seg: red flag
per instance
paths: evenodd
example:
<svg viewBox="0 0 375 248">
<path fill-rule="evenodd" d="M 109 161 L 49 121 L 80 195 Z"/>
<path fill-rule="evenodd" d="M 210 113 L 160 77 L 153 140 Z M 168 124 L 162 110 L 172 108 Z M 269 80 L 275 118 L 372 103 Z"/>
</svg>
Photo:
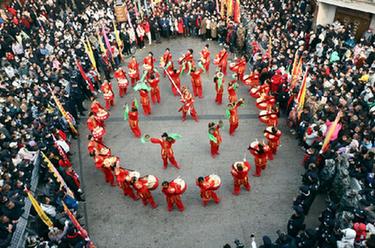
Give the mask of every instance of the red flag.
<svg viewBox="0 0 375 248">
<path fill-rule="evenodd" d="M 89 239 L 87 231 L 82 227 L 76 218 L 71 212 L 65 204 L 66 203 L 62 202 L 63 204 L 65 213 L 66 213 L 72 222 L 75 227 L 76 227 L 79 232 L 80 236 L 86 240 L 87 239 Z"/>
<path fill-rule="evenodd" d="M 80 64 L 79 60 L 76 60 L 76 63 L 81 75 L 83 78 L 87 83 L 91 92 L 94 92 L 95 91 L 92 83 L 90 79 L 86 74 L 83 69 L 81 64 Z"/>
</svg>

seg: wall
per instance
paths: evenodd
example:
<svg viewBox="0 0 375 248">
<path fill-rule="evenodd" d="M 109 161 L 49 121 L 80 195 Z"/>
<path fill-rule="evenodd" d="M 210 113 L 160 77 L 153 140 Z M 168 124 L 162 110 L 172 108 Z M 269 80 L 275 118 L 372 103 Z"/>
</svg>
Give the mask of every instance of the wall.
<svg viewBox="0 0 375 248">
<path fill-rule="evenodd" d="M 317 21 L 317 25 L 321 25 L 325 26 L 325 25 L 333 23 L 334 21 L 336 10 L 336 6 L 327 4 L 320 2 L 319 1 L 318 10 Z"/>
</svg>

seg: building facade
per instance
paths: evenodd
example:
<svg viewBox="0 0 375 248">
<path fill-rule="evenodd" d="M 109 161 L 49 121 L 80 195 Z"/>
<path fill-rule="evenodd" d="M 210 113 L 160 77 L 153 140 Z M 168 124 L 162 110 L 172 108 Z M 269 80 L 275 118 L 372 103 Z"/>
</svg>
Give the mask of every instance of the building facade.
<svg viewBox="0 0 375 248">
<path fill-rule="evenodd" d="M 357 39 L 361 37 L 366 30 L 371 29 L 375 33 L 375 0 L 317 0 L 316 5 L 317 5 L 316 14 L 316 25 L 325 25 L 338 21 L 343 24 L 347 25 L 351 24 L 354 28 L 355 34 Z"/>
</svg>

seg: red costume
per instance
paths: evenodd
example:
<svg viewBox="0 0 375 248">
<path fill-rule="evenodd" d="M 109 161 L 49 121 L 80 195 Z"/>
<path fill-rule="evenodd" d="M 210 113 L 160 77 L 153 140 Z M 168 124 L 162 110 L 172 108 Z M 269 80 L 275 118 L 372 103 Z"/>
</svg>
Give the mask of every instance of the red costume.
<svg viewBox="0 0 375 248">
<path fill-rule="evenodd" d="M 249 190 L 250 192 L 251 186 L 248 179 L 248 174 L 251 168 L 250 163 L 244 159 L 244 161 L 242 162 L 237 162 L 232 165 L 232 168 L 231 173 L 233 177 L 234 183 L 233 195 L 239 195 L 241 190 L 240 188 L 242 184 L 248 192 Z"/>
<path fill-rule="evenodd" d="M 156 208 L 157 206 L 149 189 L 147 185 L 147 181 L 143 178 L 140 178 L 134 182 L 133 180 L 133 186 L 137 193 L 140 198 L 141 198 L 144 205 L 145 206 L 148 204 L 150 204 L 152 208 Z"/>
<path fill-rule="evenodd" d="M 175 70 L 171 69 L 173 70 L 168 70 L 168 72 L 171 78 L 174 82 L 174 85 L 171 81 L 171 88 L 174 95 L 177 96 L 178 94 L 178 90 L 182 89 L 181 88 L 181 83 L 180 79 L 181 69 Z M 176 87 L 177 85 L 178 89 L 177 91 Z"/>
<path fill-rule="evenodd" d="M 178 169 L 180 168 L 176 160 L 175 161 L 174 153 L 172 147 L 176 140 L 163 134 L 163 138 L 162 139 L 156 138 L 150 138 L 151 143 L 155 144 L 159 144 L 161 147 L 161 155 L 163 162 L 163 168 L 166 169 L 168 164 L 168 160 L 172 165 Z"/>
<path fill-rule="evenodd" d="M 141 136 L 141 131 L 139 127 L 139 123 L 138 110 L 136 106 L 134 101 L 133 100 L 132 106 L 129 112 L 128 113 L 128 122 L 129 126 L 135 137 L 140 138 Z"/>
<path fill-rule="evenodd" d="M 256 99 L 256 105 L 259 110 L 265 110 L 270 108 L 274 105 L 276 101 L 275 97 L 271 95 L 261 94 L 259 98 Z"/>
<path fill-rule="evenodd" d="M 249 92 L 251 97 L 255 98 L 259 98 L 262 95 L 268 95 L 268 94 L 270 90 L 270 88 L 268 84 L 264 84 L 256 87 L 251 88 Z"/>
<path fill-rule="evenodd" d="M 194 99 L 190 92 L 189 92 L 187 88 L 184 88 L 182 92 L 183 96 L 181 100 L 181 101 L 184 105 L 179 109 L 179 112 L 182 112 L 182 121 L 185 121 L 186 119 L 187 113 L 190 112 L 190 114 L 195 121 L 198 122 L 198 116 L 196 111 L 194 107 Z"/>
<path fill-rule="evenodd" d="M 203 178 L 204 177 L 199 177 L 197 181 L 196 180 L 196 184 L 200 189 L 200 195 L 202 200 L 203 206 L 206 206 L 207 204 L 211 199 L 217 204 L 220 202 L 220 198 L 216 194 L 215 190 L 219 189 L 221 185 L 221 180 L 219 176 L 215 175 L 211 175 Z"/>
<path fill-rule="evenodd" d="M 266 167 L 267 163 L 267 158 L 269 150 L 269 147 L 263 144 L 261 144 L 257 141 L 251 143 L 248 149 L 250 152 L 254 157 L 254 162 L 256 167 L 256 171 L 253 175 L 257 177 L 260 177 L 262 172 Z"/>
<path fill-rule="evenodd" d="M 172 55 L 171 52 L 168 50 L 166 50 L 161 58 L 160 64 L 160 68 L 161 66 L 162 68 L 171 66 L 172 69 L 173 67 Z M 164 77 L 166 76 L 166 72 L 164 70 Z"/>
<path fill-rule="evenodd" d="M 160 91 L 159 87 L 160 77 L 159 73 L 154 73 L 152 77 L 151 75 L 150 77 L 147 81 L 149 85 L 151 88 L 151 99 L 154 104 L 156 103 L 160 103 Z"/>
<path fill-rule="evenodd" d="M 217 155 L 219 155 L 219 149 L 220 145 L 222 142 L 222 138 L 220 133 L 220 129 L 223 125 L 223 124 L 220 120 L 219 124 L 216 124 L 212 122 L 208 124 L 209 130 L 209 135 L 211 150 L 211 156 L 214 157 Z"/>
<path fill-rule="evenodd" d="M 128 80 L 126 76 L 126 73 L 120 67 L 116 72 L 115 70 L 114 76 L 116 79 L 118 83 L 118 88 L 120 97 L 122 97 L 126 94 L 128 85 L 129 84 Z"/>
<path fill-rule="evenodd" d="M 259 116 L 259 120 L 264 123 L 268 126 L 277 126 L 278 124 L 278 117 L 279 113 L 277 109 L 270 107 L 266 110 L 260 111 Z"/>
<path fill-rule="evenodd" d="M 276 129 L 275 127 L 269 126 L 264 131 L 264 135 L 268 142 L 268 147 L 269 145 L 270 151 L 268 157 L 271 160 L 273 160 L 273 155 L 276 155 L 278 147 L 280 143 L 280 138 L 282 134 L 280 130 Z"/>
<path fill-rule="evenodd" d="M 194 60 L 193 58 L 192 51 L 190 48 L 187 53 L 182 56 L 178 61 L 178 62 L 181 66 L 185 68 L 185 73 L 188 73 L 191 68 L 195 66 Z"/>
<path fill-rule="evenodd" d="M 229 55 L 225 48 L 224 48 L 215 56 L 214 63 L 214 64 L 218 66 L 220 70 L 220 71 L 224 73 L 224 75 L 227 75 L 227 65 L 228 55 Z"/>
<path fill-rule="evenodd" d="M 144 114 L 146 115 L 150 115 L 151 113 L 151 106 L 148 91 L 143 89 L 141 89 L 139 90 L 140 98 L 140 102 L 142 106 Z"/>
<path fill-rule="evenodd" d="M 252 72 L 251 73 L 249 76 L 245 77 L 243 81 L 244 81 L 244 84 L 252 88 L 254 87 L 258 87 L 259 85 L 259 77 L 260 75 L 258 71 L 256 70 Z"/>
<path fill-rule="evenodd" d="M 233 103 L 237 101 L 237 96 L 236 91 L 238 87 L 238 83 L 237 85 L 236 80 L 232 80 L 228 85 L 227 91 L 228 93 L 228 97 L 229 103 Z"/>
<path fill-rule="evenodd" d="M 272 76 L 271 81 L 271 92 L 277 92 L 279 88 L 279 87 L 283 82 L 283 78 L 282 74 L 280 70 L 276 70 L 275 75 Z"/>
<path fill-rule="evenodd" d="M 238 79 L 241 81 L 243 81 L 244 74 L 246 69 L 246 57 L 236 58 L 235 62 L 231 63 L 230 64 L 230 70 L 237 74 Z"/>
<path fill-rule="evenodd" d="M 106 108 L 108 111 L 112 105 L 113 107 L 114 105 L 114 94 L 112 88 L 112 84 L 110 82 L 106 81 L 105 80 L 101 86 L 101 91 L 103 92 Z"/>
<path fill-rule="evenodd" d="M 230 126 L 229 133 L 230 135 L 234 135 L 235 130 L 237 129 L 239 124 L 239 120 L 237 110 L 238 112 L 238 107 L 242 105 L 243 103 L 243 99 L 240 99 L 239 101 L 229 104 L 228 107 L 227 111 L 229 111 L 229 122 Z"/>
<path fill-rule="evenodd" d="M 116 167 L 115 170 L 116 181 L 117 181 L 119 187 L 123 190 L 123 194 L 126 196 L 128 196 L 134 200 L 134 201 L 138 200 L 138 198 L 134 192 L 130 184 L 130 181 L 131 179 L 129 175 L 129 171 L 121 167 Z"/>
<path fill-rule="evenodd" d="M 204 71 L 201 69 L 195 69 L 190 72 L 191 77 L 191 80 L 193 91 L 194 96 L 198 96 L 200 98 L 204 97 L 203 96 L 202 82 L 201 77 L 201 73 Z"/>
<path fill-rule="evenodd" d="M 106 182 L 111 184 L 111 186 L 115 186 L 114 180 L 114 176 L 112 172 L 111 166 L 112 166 L 117 162 L 118 158 L 113 156 L 107 156 L 99 155 L 95 155 L 95 162 L 96 168 L 101 170 L 104 174 Z"/>
<path fill-rule="evenodd" d="M 154 66 L 155 58 L 151 55 L 149 54 L 148 56 L 144 58 L 143 63 L 143 67 L 146 71 L 147 69 L 148 74 L 152 73 L 153 71 L 154 73 Z"/>
<path fill-rule="evenodd" d="M 210 52 L 206 46 L 200 53 L 201 55 L 201 60 L 204 67 L 207 73 L 209 72 L 210 60 Z"/>
<path fill-rule="evenodd" d="M 107 157 L 111 156 L 111 152 L 110 148 L 109 148 L 102 143 L 92 138 L 91 138 L 88 144 L 88 151 L 90 155 L 98 156 L 102 156 Z"/>
<path fill-rule="evenodd" d="M 167 207 L 168 211 L 172 211 L 174 204 L 179 210 L 179 211 L 183 212 L 185 208 L 181 200 L 181 196 L 185 191 L 187 187 L 186 183 L 182 180 L 182 179 L 178 178 L 174 180 L 168 183 L 169 182 L 163 182 L 163 186 L 162 191 L 165 194 L 167 203 Z"/>
<path fill-rule="evenodd" d="M 214 78 L 215 88 L 216 94 L 215 101 L 218 105 L 222 104 L 222 100 L 224 89 L 224 82 L 225 84 L 224 76 L 221 72 L 217 72 L 219 73 L 216 73 L 216 77 Z"/>
<path fill-rule="evenodd" d="M 132 87 L 134 87 L 136 83 L 136 82 L 140 80 L 139 65 L 136 60 L 135 58 L 132 58 L 128 64 L 129 74 L 130 79 L 131 77 L 131 83 Z"/>
</svg>

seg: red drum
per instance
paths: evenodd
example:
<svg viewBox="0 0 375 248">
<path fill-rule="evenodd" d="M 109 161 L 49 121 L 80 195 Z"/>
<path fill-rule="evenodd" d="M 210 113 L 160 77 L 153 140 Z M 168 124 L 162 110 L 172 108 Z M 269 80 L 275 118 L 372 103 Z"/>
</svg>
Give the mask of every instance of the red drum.
<svg viewBox="0 0 375 248">
<path fill-rule="evenodd" d="M 129 182 L 130 182 L 132 178 L 134 178 L 135 177 L 137 181 L 140 177 L 140 173 L 137 171 L 132 170 L 128 169 L 127 168 L 128 174 L 128 176 L 124 179 Z"/>
<path fill-rule="evenodd" d="M 213 186 L 209 189 L 212 190 L 217 190 L 221 185 L 221 178 L 217 175 L 213 174 L 208 176 L 207 176 L 203 179 L 206 181 L 210 184 L 212 183 L 210 182 L 214 182 Z"/>
<path fill-rule="evenodd" d="M 96 119 L 100 121 L 104 121 L 108 119 L 109 117 L 109 112 L 104 110 L 105 109 L 101 109 L 96 113 L 95 118 Z"/>
<path fill-rule="evenodd" d="M 110 156 L 111 154 L 111 153 L 110 149 L 109 149 L 105 147 L 101 148 L 100 152 L 99 150 L 100 155 L 106 156 Z"/>
<path fill-rule="evenodd" d="M 229 65 L 229 69 L 234 72 L 237 73 L 238 69 L 238 67 L 236 63 L 235 62 L 231 62 Z"/>
<path fill-rule="evenodd" d="M 122 88 L 126 88 L 128 85 L 128 81 L 125 77 L 125 79 L 119 79 L 118 84 L 118 86 Z"/>
<path fill-rule="evenodd" d="M 270 115 L 268 115 L 268 114 L 272 113 L 266 110 L 262 110 L 261 112 L 260 110 L 259 116 L 259 120 L 264 123 L 267 123 L 269 119 Z M 267 116 L 264 116 L 265 115 Z"/>
<path fill-rule="evenodd" d="M 103 162 L 103 167 L 109 168 L 110 167 L 115 165 L 118 160 L 119 159 L 115 156 L 110 156 L 112 157 L 105 158 Z"/>
<path fill-rule="evenodd" d="M 173 181 L 176 185 L 176 186 L 175 190 L 176 194 L 181 194 L 185 192 L 187 188 L 187 185 L 184 180 L 179 177 L 173 180 Z"/>
<path fill-rule="evenodd" d="M 259 110 L 266 110 L 269 106 L 273 106 L 274 105 L 276 101 L 274 97 L 272 96 L 266 96 L 266 98 L 261 97 L 256 99 L 256 105 Z"/>
<path fill-rule="evenodd" d="M 111 90 L 109 91 L 104 93 L 103 96 L 104 94 L 104 99 L 107 100 L 111 100 L 113 96 L 113 92 Z"/>
<path fill-rule="evenodd" d="M 132 69 L 129 69 L 129 74 L 130 78 L 136 79 L 135 78 L 137 77 L 137 71 Z"/>
<path fill-rule="evenodd" d="M 251 149 L 249 150 L 251 154 L 255 156 L 255 155 L 259 155 L 257 153 L 259 142 L 257 141 L 255 141 L 251 143 L 250 146 Z"/>
<path fill-rule="evenodd" d="M 258 87 L 254 87 L 250 89 L 250 96 L 254 98 L 259 98 L 260 96 L 260 86 L 256 86 Z"/>
<path fill-rule="evenodd" d="M 99 126 L 98 126 L 96 127 L 95 127 L 92 133 L 93 137 L 97 139 L 99 139 L 103 137 L 104 136 L 106 132 L 104 128 Z"/>
<path fill-rule="evenodd" d="M 149 190 L 154 190 L 158 187 L 159 183 L 159 179 L 155 176 L 151 175 L 148 175 L 144 176 L 138 179 L 145 181 L 146 185 Z"/>
</svg>

